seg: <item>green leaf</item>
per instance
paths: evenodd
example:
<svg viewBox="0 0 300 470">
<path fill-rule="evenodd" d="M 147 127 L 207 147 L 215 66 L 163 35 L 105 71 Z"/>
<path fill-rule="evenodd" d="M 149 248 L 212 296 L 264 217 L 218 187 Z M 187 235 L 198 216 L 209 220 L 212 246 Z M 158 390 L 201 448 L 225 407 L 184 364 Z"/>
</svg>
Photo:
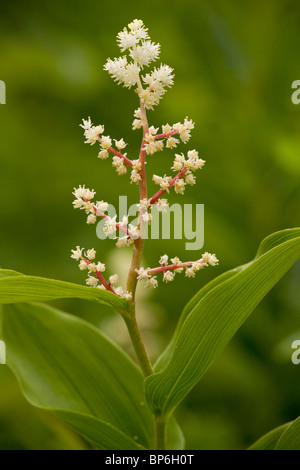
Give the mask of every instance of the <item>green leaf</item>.
<svg viewBox="0 0 300 470">
<path fill-rule="evenodd" d="M 185 320 L 189 314 L 205 295 L 211 290 L 223 282 L 237 274 L 251 264 L 251 262 L 228 271 L 220 275 L 201 288 L 188 303 L 183 310 L 178 323 L 174 334 L 169 344 L 158 359 L 154 367 L 155 372 L 159 372 L 164 369 L 169 362 L 173 354 L 177 339 L 182 326 Z M 299 228 L 288 229 L 274 233 L 264 239 L 261 243 L 257 253 L 254 259 L 258 258 L 273 248 L 288 240 L 299 237 Z"/>
<path fill-rule="evenodd" d="M 129 305 L 127 301 L 110 292 L 95 288 L 92 288 L 67 282 L 37 277 L 24 275 L 10 271 L 1 270 L 0 275 L 0 304 L 41 302 L 64 298 L 77 298 L 84 299 L 108 305 L 123 313 L 128 311 Z"/>
<path fill-rule="evenodd" d="M 143 378 L 138 368 L 121 350 L 105 337 L 95 328 L 80 319 L 44 305 L 17 304 L 4 306 L 1 315 L 2 337 L 6 343 L 8 364 L 20 381 L 25 396 L 33 405 L 52 411 L 73 427 L 95 443 L 99 448 L 112 449 L 135 449 L 143 447 L 153 448 L 153 419 L 150 411 L 146 405 L 143 390 Z"/>
<path fill-rule="evenodd" d="M 78 413 L 77 412 L 61 410 L 49 409 L 49 411 L 56 415 L 56 416 L 89 440 L 100 450 L 147 450 L 122 432 L 111 425 L 91 416 Z"/>
<path fill-rule="evenodd" d="M 282 425 L 272 430 L 263 436 L 259 439 L 252 445 L 250 446 L 248 450 L 274 450 L 279 439 L 284 432 L 290 425 L 290 423 L 289 423 Z"/>
<path fill-rule="evenodd" d="M 24 275 L 22 274 L 12 270 L 2 269 L 0 269 L 0 279 L 5 277 L 22 276 Z"/>
<path fill-rule="evenodd" d="M 204 374 L 225 347 L 236 332 L 263 298 L 297 260 L 300 256 L 300 229 L 291 229 L 275 234 L 267 239 L 262 246 L 261 255 L 248 264 L 238 269 L 234 275 L 224 276 L 220 283 L 216 281 L 201 297 L 199 301 L 191 310 L 186 312 L 174 344 L 169 350 L 171 357 L 169 361 L 165 359 L 165 366 L 163 370 L 146 379 L 145 383 L 147 400 L 154 413 L 159 414 L 170 414 Z"/>
<path fill-rule="evenodd" d="M 275 450 L 300 450 L 300 417 L 298 417 L 295 421 L 294 420 L 281 436 L 278 441 L 277 446 L 276 444 Z"/>
</svg>

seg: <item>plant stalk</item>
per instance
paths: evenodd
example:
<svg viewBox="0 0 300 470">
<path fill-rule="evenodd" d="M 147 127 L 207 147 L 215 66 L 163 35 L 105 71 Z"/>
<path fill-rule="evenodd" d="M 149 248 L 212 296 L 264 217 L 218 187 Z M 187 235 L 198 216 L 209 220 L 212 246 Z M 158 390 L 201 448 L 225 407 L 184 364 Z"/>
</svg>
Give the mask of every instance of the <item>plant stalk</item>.
<svg viewBox="0 0 300 470">
<path fill-rule="evenodd" d="M 166 426 L 167 422 L 165 417 L 157 416 L 155 416 L 154 427 L 155 433 L 154 431 L 155 437 L 155 450 L 166 450 Z"/>
</svg>

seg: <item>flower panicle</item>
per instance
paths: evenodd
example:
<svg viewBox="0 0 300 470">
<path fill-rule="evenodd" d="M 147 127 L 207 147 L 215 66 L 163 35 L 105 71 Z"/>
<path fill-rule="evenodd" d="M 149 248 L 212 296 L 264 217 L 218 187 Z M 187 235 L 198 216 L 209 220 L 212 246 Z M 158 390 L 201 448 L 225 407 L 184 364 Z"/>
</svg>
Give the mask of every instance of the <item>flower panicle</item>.
<svg viewBox="0 0 300 470">
<path fill-rule="evenodd" d="M 195 261 L 183 262 L 177 257 L 175 257 L 170 260 L 172 264 L 168 264 L 169 260 L 168 254 L 161 257 L 159 262 L 160 266 L 155 268 L 145 268 L 136 269 L 137 280 L 145 280 L 145 287 L 157 288 L 158 283 L 156 274 L 163 273 L 163 282 L 169 283 L 173 281 L 177 273 L 181 273 L 185 271 L 185 276 L 189 278 L 194 278 L 197 272 L 207 266 L 214 266 L 218 265 L 219 261 L 214 254 L 207 253 L 206 251 L 199 260 Z"/>
</svg>

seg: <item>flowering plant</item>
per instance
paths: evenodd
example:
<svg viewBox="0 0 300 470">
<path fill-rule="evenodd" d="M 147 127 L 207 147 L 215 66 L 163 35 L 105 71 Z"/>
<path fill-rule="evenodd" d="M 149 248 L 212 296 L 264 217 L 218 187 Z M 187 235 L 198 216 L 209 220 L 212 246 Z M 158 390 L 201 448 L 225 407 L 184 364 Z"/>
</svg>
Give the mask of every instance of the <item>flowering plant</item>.
<svg viewBox="0 0 300 470">
<path fill-rule="evenodd" d="M 126 286 L 119 286 L 119 275 L 113 272 L 107 279 L 105 264 L 96 258 L 96 249 L 85 250 L 79 246 L 72 250 L 71 257 L 78 262 L 80 270 L 88 272 L 86 286 L 25 275 L 7 270 L 0 270 L 0 302 L 6 305 L 3 309 L 1 335 L 6 343 L 8 364 L 18 377 L 27 398 L 32 404 L 49 410 L 88 439 L 99 449 L 182 449 L 184 445 L 183 435 L 173 415 L 175 409 L 207 370 L 260 301 L 300 256 L 300 229 L 290 229 L 275 233 L 263 241 L 253 261 L 219 276 L 197 292 L 182 312 L 172 340 L 153 365 L 150 361 L 139 329 L 136 312 L 136 289 L 139 281 L 144 281 L 146 287 L 157 289 L 160 275 L 165 283 L 174 281 L 176 274 L 184 273 L 190 278 L 205 267 L 218 265 L 217 256 L 206 252 L 195 261 L 182 261 L 176 256 L 162 255 L 157 266 L 145 268 L 141 265 L 147 227 L 152 223 L 153 210 L 168 212 L 168 193 L 173 190 L 180 195 L 184 194 L 187 185 L 193 186 L 196 182 L 195 172 L 203 168 L 205 162 L 195 149 L 175 154 L 172 169 L 174 176 L 153 175 L 152 180 L 160 189 L 149 198 L 147 187 L 146 162 L 156 153 L 165 149 L 171 151 L 189 142 L 194 124 L 187 116 L 182 123 L 164 124 L 161 131 L 148 123 L 147 111 L 155 108 L 174 81 L 173 69 L 165 64 L 146 73 L 144 69 L 159 58 L 160 45 L 152 42 L 142 20 L 135 20 L 116 36 L 123 56 L 108 60 L 103 68 L 118 82 L 128 89 L 133 87 L 139 99 L 139 107 L 134 113 L 133 130 L 142 130 L 140 153 L 136 160 L 123 151 L 128 145 L 123 138 L 113 139 L 105 133 L 104 125 L 94 126 L 90 117 L 81 124 L 87 145 L 100 144 L 98 159 L 105 160 L 112 157 L 112 165 L 121 177 L 130 171 L 130 182 L 139 188 L 137 224 L 130 222 L 128 215 L 119 220 L 106 214 L 109 204 L 103 200 L 95 201 L 96 192 L 83 186 L 74 189 L 74 208 L 85 211 L 89 226 L 102 219 L 104 233 L 108 236 L 115 235 L 117 249 L 132 247 L 132 259 Z M 136 366 L 129 356 L 88 323 L 39 302 L 72 297 L 79 298 L 110 306 L 120 313 L 126 324 L 140 368 Z M 255 444 L 253 448 L 287 448 L 299 427 L 299 419 L 274 431 Z"/>
</svg>

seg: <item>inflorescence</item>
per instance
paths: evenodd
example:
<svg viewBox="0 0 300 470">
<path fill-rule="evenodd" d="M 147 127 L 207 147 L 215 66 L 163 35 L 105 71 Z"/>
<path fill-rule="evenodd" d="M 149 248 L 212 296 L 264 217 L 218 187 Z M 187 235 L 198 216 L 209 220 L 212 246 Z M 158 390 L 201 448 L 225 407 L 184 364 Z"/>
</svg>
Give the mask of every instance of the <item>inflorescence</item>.
<svg viewBox="0 0 300 470">
<path fill-rule="evenodd" d="M 169 206 L 168 201 L 164 196 L 173 188 L 177 194 L 184 194 L 187 185 L 194 185 L 196 181 L 195 172 L 203 168 L 205 161 L 200 158 L 196 150 L 190 150 L 185 154 L 175 154 L 171 170 L 176 173 L 175 176 L 165 176 L 153 175 L 152 181 L 161 188 L 150 199 L 146 192 L 146 174 L 145 170 L 146 158 L 166 149 L 174 150 L 181 143 L 187 144 L 191 137 L 191 132 L 194 128 L 194 122 L 186 117 L 182 123 L 168 124 L 163 125 L 161 131 L 153 126 L 149 127 L 145 111 L 154 108 L 174 81 L 173 69 L 167 65 L 162 65 L 145 74 L 143 69 L 159 58 L 160 46 L 150 40 L 147 29 L 141 20 L 135 20 L 116 37 L 123 56 L 107 61 L 104 68 L 117 83 L 129 88 L 134 87 L 140 101 L 140 106 L 134 113 L 132 129 L 143 129 L 143 137 L 139 159 L 132 159 L 123 151 L 128 145 L 123 138 L 118 140 L 104 134 L 104 125 L 94 126 L 90 117 L 80 125 L 84 131 L 85 143 L 92 145 L 99 144 L 98 159 L 105 160 L 112 156 L 112 165 L 120 176 L 125 175 L 129 169 L 131 171 L 130 182 L 140 186 L 140 200 L 138 204 L 139 216 L 137 226 L 130 224 L 127 216 L 117 223 L 116 216 L 110 218 L 106 213 L 110 204 L 104 201 L 94 201 L 96 192 L 83 186 L 74 189 L 74 208 L 85 211 L 87 218 L 87 224 L 95 224 L 100 218 L 105 220 L 103 231 L 108 235 L 118 232 L 122 235 L 116 238 L 116 246 L 120 248 L 134 244 L 139 248 L 139 240 L 142 236 L 144 224 L 150 224 L 152 219 L 151 208 L 155 206 L 160 212 L 166 212 Z M 162 273 L 164 282 L 172 282 L 176 274 L 185 271 L 186 277 L 194 277 L 199 270 L 208 265 L 214 266 L 218 264 L 216 256 L 205 252 L 199 260 L 190 262 L 182 262 L 176 257 L 171 259 L 172 264 L 168 264 L 168 255 L 161 256 L 159 268 L 151 268 L 135 267 L 136 280 L 145 280 L 145 286 L 156 288 L 158 283 L 156 274 Z M 80 262 L 79 269 L 88 271 L 87 285 L 107 290 L 128 300 L 132 300 L 133 294 L 115 286 L 118 282 L 117 274 L 111 275 L 108 283 L 102 275 L 106 268 L 104 264 L 94 262 L 96 254 L 94 249 L 88 250 L 83 256 L 83 249 L 77 247 L 72 253 L 72 258 Z"/>
</svg>

